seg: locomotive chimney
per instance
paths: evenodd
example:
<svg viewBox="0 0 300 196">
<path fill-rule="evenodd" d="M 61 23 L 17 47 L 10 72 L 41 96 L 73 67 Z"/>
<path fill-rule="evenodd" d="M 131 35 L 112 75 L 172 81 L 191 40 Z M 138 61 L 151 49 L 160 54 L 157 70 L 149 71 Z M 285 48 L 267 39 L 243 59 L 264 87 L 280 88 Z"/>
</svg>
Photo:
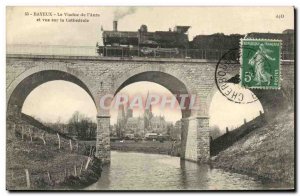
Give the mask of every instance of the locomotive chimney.
<svg viewBox="0 0 300 196">
<path fill-rule="evenodd" d="M 117 31 L 118 21 L 113 21 L 113 31 Z"/>
</svg>

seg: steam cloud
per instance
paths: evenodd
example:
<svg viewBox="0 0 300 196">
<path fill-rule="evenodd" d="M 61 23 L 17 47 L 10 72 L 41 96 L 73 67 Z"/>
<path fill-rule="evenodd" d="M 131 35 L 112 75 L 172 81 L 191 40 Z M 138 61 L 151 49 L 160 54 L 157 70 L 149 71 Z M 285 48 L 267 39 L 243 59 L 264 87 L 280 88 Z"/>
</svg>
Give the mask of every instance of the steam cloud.
<svg viewBox="0 0 300 196">
<path fill-rule="evenodd" d="M 136 8 L 134 7 L 130 7 L 126 8 L 117 8 L 114 12 L 114 20 L 118 20 L 117 21 L 123 18 L 128 15 L 132 14 L 136 12 Z"/>
</svg>

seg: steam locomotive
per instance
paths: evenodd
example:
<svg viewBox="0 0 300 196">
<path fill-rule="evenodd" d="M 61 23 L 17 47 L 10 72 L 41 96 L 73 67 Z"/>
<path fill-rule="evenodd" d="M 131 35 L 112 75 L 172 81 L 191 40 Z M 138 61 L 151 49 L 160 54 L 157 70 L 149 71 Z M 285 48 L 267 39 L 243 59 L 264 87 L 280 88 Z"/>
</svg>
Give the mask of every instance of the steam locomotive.
<svg viewBox="0 0 300 196">
<path fill-rule="evenodd" d="M 218 33 L 210 35 L 198 35 L 194 37 L 192 41 L 189 41 L 187 32 L 191 26 L 175 26 L 173 30 L 149 32 L 147 26 L 143 25 L 136 31 L 118 31 L 118 25 L 117 21 L 113 21 L 113 31 L 102 31 L 103 42 L 103 46 L 97 45 L 97 53 L 102 56 L 127 57 L 139 56 L 140 57 L 145 57 L 149 56 L 154 57 L 181 58 L 189 58 L 216 59 L 220 58 L 222 54 L 230 49 L 237 48 L 239 47 L 240 39 L 244 37 L 251 38 L 278 39 L 282 40 L 282 50 L 284 59 L 294 59 L 294 30 L 288 29 L 280 33 L 249 33 L 246 35 L 237 34 L 225 35 L 222 33 Z M 239 56 L 238 52 L 235 56 Z"/>
<path fill-rule="evenodd" d="M 98 46 L 98 53 L 102 56 L 145 56 L 152 53 L 156 53 L 156 55 L 160 55 L 166 53 L 175 55 L 179 53 L 179 49 L 187 49 L 189 46 L 189 42 L 187 32 L 190 26 L 175 26 L 173 30 L 169 29 L 169 31 L 161 31 L 149 32 L 147 26 L 143 25 L 136 31 L 118 31 L 117 26 L 117 21 L 113 21 L 113 31 L 103 31 L 102 35 L 103 39 L 103 46 Z"/>
</svg>

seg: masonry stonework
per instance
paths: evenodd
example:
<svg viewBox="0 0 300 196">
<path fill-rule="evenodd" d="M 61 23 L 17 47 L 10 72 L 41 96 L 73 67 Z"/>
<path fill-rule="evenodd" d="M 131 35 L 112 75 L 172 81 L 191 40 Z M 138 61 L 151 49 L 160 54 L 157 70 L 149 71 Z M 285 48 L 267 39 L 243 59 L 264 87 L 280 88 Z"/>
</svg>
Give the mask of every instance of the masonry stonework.
<svg viewBox="0 0 300 196">
<path fill-rule="evenodd" d="M 198 155 L 197 160 L 200 162 L 208 162 L 210 157 L 210 144 L 209 125 L 209 117 L 207 116 L 199 116 L 201 117 L 197 117 L 197 157 Z"/>
<path fill-rule="evenodd" d="M 97 127 L 96 146 L 96 156 L 101 159 L 103 163 L 109 163 L 110 161 L 110 140 L 109 138 L 110 134 L 109 130 L 110 122 L 110 117 L 108 116 L 97 116 Z"/>
<path fill-rule="evenodd" d="M 109 126 L 109 111 L 104 111 L 99 108 L 99 103 L 100 97 L 107 93 L 111 94 L 115 94 L 122 88 L 132 83 L 140 81 L 148 81 L 160 84 L 168 89 L 173 93 L 183 93 L 196 94 L 200 98 L 196 104 L 200 106 L 199 110 L 193 111 L 182 111 L 182 158 L 191 160 L 204 162 L 209 159 L 209 131 L 208 133 L 209 121 L 208 112 L 212 97 L 216 90 L 214 78 L 215 67 L 217 62 L 211 61 L 188 59 L 147 59 L 145 58 L 129 59 L 94 57 L 38 56 L 26 55 L 7 55 L 7 62 L 6 66 L 7 74 L 6 80 L 7 96 L 7 111 L 10 111 L 11 107 L 17 107 L 22 108 L 24 102 L 29 93 L 35 88 L 41 84 L 53 80 L 64 80 L 72 82 L 86 90 L 93 100 L 97 109 L 97 150 L 96 155 L 108 163 L 110 159 Z M 292 86 L 284 81 L 294 82 L 293 71 L 294 62 L 286 62 L 282 71 L 282 89 L 276 92 L 282 93 L 293 100 L 292 95 L 287 93 L 293 92 Z M 263 96 L 260 100 L 264 108 L 268 108 L 268 101 L 272 96 L 272 91 L 262 92 L 271 96 Z M 265 101 L 263 97 L 267 97 Z"/>
</svg>

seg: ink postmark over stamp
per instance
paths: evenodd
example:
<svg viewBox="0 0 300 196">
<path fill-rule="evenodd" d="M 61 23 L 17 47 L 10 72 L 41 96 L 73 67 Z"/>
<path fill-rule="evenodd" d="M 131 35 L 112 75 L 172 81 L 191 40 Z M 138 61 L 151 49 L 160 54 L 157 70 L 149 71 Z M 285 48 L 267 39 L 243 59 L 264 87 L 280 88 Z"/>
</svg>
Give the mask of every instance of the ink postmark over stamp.
<svg viewBox="0 0 300 196">
<path fill-rule="evenodd" d="M 240 84 L 244 87 L 250 89 L 280 89 L 280 84 L 281 56 L 281 40 L 255 39 L 241 39 L 241 46 L 240 59 L 241 63 L 240 78 Z"/>
<path fill-rule="evenodd" d="M 258 100 L 258 97 L 250 90 L 240 85 L 240 71 L 241 67 L 239 58 L 240 56 L 239 52 L 241 51 L 240 48 L 233 48 L 224 53 L 217 63 L 215 71 L 215 80 L 216 86 L 221 94 L 229 100 L 229 101 L 240 104 L 247 104 L 252 103 Z"/>
<path fill-rule="evenodd" d="M 222 55 L 217 64 L 215 72 L 215 79 L 216 85 L 221 94 L 229 100 L 235 103 L 244 104 L 252 103 L 260 99 L 251 91 L 254 89 L 280 89 L 281 69 L 281 40 L 257 39 L 242 39 L 241 42 L 240 48 L 232 48 Z"/>
</svg>

